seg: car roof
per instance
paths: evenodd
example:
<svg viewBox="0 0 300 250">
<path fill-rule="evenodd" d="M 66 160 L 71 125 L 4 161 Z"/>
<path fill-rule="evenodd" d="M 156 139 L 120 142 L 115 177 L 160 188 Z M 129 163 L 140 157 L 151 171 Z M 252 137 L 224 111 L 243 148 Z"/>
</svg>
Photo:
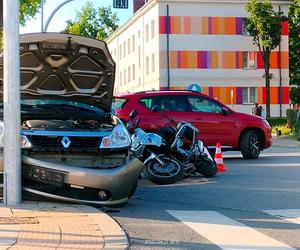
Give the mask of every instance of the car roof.
<svg viewBox="0 0 300 250">
<path fill-rule="evenodd" d="M 155 96 L 164 95 L 176 95 L 189 94 L 193 93 L 199 95 L 206 96 L 208 96 L 199 92 L 187 90 L 152 90 L 150 91 L 144 91 L 132 93 L 128 93 L 118 94 L 114 96 L 117 97 L 127 97 L 129 98 L 133 96 L 143 96 L 152 95 L 150 96 L 157 95 Z"/>
</svg>

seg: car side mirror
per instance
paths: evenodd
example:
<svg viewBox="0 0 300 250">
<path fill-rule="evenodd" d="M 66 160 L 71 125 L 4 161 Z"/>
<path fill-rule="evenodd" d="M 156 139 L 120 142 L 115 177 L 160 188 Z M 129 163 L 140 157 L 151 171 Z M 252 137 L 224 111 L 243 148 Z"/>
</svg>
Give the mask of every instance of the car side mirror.
<svg viewBox="0 0 300 250">
<path fill-rule="evenodd" d="M 227 108 L 223 107 L 222 108 L 222 114 L 226 116 L 230 115 L 229 114 L 229 110 Z"/>
<path fill-rule="evenodd" d="M 158 105 L 154 105 L 151 109 L 151 112 L 155 112 L 159 111 L 159 106 Z"/>
<path fill-rule="evenodd" d="M 138 112 L 138 111 L 134 109 L 134 110 L 131 111 L 129 117 L 131 119 L 133 119 L 137 116 Z"/>
</svg>

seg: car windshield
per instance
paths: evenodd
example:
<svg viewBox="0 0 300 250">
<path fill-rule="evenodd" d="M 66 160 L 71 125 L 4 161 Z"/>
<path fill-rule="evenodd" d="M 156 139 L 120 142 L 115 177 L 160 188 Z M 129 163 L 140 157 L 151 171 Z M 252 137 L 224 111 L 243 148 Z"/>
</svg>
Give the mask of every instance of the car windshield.
<svg viewBox="0 0 300 250">
<path fill-rule="evenodd" d="M 23 100 L 21 101 L 21 105 L 22 109 L 27 108 L 43 108 L 47 109 L 51 108 L 55 109 L 58 107 L 65 109 L 81 110 L 82 111 L 93 112 L 103 114 L 104 112 L 103 110 L 97 107 L 90 105 L 78 102 L 71 101 L 53 100 L 42 100 L 39 99 L 35 100 Z"/>
</svg>

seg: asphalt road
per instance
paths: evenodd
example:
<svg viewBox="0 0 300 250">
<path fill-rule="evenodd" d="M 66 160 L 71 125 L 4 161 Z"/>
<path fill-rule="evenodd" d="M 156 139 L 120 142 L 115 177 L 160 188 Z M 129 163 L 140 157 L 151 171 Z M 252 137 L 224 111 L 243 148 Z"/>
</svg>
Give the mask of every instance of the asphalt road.
<svg viewBox="0 0 300 250">
<path fill-rule="evenodd" d="M 174 185 L 162 186 L 155 185 L 143 179 L 140 182 L 137 191 L 126 207 L 113 210 L 110 213 L 126 231 L 131 241 L 131 249 L 195 249 L 200 250 L 227 249 L 244 250 L 248 249 L 269 250 L 300 249 L 300 150 L 296 148 L 284 148 L 274 147 L 263 152 L 260 158 L 256 160 L 243 160 L 239 153 L 224 153 L 224 160 L 228 173 L 219 173 L 217 177 L 210 179 L 199 176 L 186 179 Z"/>
</svg>

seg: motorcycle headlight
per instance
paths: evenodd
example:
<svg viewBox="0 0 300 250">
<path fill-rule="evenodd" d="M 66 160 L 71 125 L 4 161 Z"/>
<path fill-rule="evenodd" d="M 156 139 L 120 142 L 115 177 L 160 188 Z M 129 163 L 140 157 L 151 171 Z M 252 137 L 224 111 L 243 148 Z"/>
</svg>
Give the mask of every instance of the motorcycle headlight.
<svg viewBox="0 0 300 250">
<path fill-rule="evenodd" d="M 122 148 L 129 147 L 131 143 L 130 137 L 128 132 L 122 123 L 118 125 L 117 124 L 110 135 L 103 138 L 100 145 L 100 149 L 107 148 Z"/>
<path fill-rule="evenodd" d="M 21 148 L 32 148 L 32 144 L 31 143 L 25 135 L 21 135 L 21 137 L 20 144 Z M 4 123 L 2 122 L 0 122 L 0 148 L 3 148 L 4 146 Z"/>
</svg>

